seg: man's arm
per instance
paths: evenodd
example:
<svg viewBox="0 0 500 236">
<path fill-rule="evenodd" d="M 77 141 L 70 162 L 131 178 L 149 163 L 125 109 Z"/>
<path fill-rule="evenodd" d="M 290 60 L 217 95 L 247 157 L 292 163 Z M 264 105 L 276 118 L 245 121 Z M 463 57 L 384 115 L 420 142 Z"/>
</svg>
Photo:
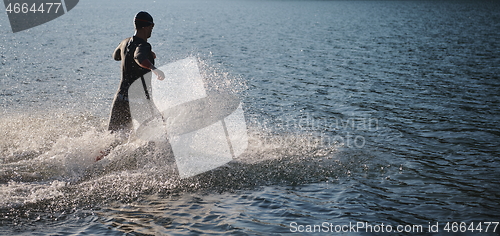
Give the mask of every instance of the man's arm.
<svg viewBox="0 0 500 236">
<path fill-rule="evenodd" d="M 142 67 L 143 68 L 151 70 L 151 71 L 157 75 L 157 79 L 162 81 L 165 77 L 164 73 L 160 70 L 155 67 L 148 58 L 150 52 L 151 54 L 152 52 L 150 47 L 151 46 L 142 44 L 137 47 L 135 52 L 134 55 L 134 59 L 138 65 Z M 153 52 L 153 57 L 157 57 L 156 56 Z"/>
<path fill-rule="evenodd" d="M 119 61 L 121 61 L 121 47 L 123 43 L 124 42 L 120 43 L 116 49 L 115 50 L 113 54 L 113 56 L 114 60 Z"/>
</svg>

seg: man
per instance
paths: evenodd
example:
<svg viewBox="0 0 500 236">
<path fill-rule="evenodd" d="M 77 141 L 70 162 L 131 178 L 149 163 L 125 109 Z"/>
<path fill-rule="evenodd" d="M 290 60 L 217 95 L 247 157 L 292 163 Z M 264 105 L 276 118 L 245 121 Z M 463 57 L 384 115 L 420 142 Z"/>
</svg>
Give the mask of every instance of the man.
<svg viewBox="0 0 500 236">
<path fill-rule="evenodd" d="M 119 88 L 115 96 L 112 107 L 110 117 L 108 128 L 111 132 L 120 132 L 125 135 L 129 134 L 133 127 L 128 97 L 128 90 L 134 81 L 143 77 L 151 76 L 150 72 L 154 72 L 159 80 L 163 80 L 165 76 L 163 72 L 154 66 L 155 53 L 151 50 L 151 46 L 147 41 L 151 36 L 152 30 L 154 26 L 153 19 L 149 13 L 141 11 L 134 17 L 135 32 L 134 36 L 124 39 L 115 50 L 113 54 L 114 59 L 121 62 L 121 79 Z M 99 161 L 110 153 L 111 149 L 119 143 L 114 143 L 108 149 L 101 151 L 94 161 Z"/>
<path fill-rule="evenodd" d="M 156 74 L 159 80 L 163 80 L 165 76 L 163 72 L 154 66 L 155 53 L 151 50 L 151 46 L 147 41 L 151 36 L 154 25 L 152 16 L 148 12 L 141 11 L 134 17 L 135 32 L 134 36 L 124 39 L 115 50 L 113 54 L 114 59 L 121 62 L 121 79 L 119 88 L 115 96 L 112 107 L 111 112 L 108 129 L 113 132 L 120 131 L 129 132 L 132 128 L 132 121 L 128 98 L 128 89 L 134 81 L 144 76 L 152 76 L 146 73 L 151 71 Z"/>
</svg>

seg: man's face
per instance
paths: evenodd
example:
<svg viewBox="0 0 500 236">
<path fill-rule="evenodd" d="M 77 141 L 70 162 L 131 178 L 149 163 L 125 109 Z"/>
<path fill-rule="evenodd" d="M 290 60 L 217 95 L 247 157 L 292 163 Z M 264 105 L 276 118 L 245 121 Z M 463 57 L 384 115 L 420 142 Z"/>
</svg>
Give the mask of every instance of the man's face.
<svg viewBox="0 0 500 236">
<path fill-rule="evenodd" d="M 152 37 L 151 36 L 154 25 L 154 24 L 151 25 L 146 27 L 148 34 L 148 38 Z"/>
</svg>

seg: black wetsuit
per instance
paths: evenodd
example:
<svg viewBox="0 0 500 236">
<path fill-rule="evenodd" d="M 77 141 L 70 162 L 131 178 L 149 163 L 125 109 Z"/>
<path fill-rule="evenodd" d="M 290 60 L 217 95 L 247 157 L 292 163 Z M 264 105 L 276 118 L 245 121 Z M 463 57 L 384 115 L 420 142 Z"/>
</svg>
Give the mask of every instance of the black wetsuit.
<svg viewBox="0 0 500 236">
<path fill-rule="evenodd" d="M 121 70 L 122 68 L 120 85 L 114 99 L 109 122 L 108 130 L 115 131 L 123 130 L 126 131 L 132 129 L 132 121 L 129 104 L 128 95 L 128 90 L 132 83 L 143 76 L 151 76 L 151 74 L 145 75 L 151 70 L 140 67 L 139 63 L 147 59 L 154 65 L 154 55 L 151 50 L 151 45 L 143 39 L 134 36 L 123 40 L 115 50 L 112 57 L 119 62 L 121 59 Z"/>
</svg>

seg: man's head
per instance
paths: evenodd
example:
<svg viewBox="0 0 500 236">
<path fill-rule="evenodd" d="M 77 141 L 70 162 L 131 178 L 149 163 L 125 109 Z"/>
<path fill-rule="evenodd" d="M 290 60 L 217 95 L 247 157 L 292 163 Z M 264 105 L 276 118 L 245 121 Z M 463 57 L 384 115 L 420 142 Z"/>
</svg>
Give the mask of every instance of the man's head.
<svg viewBox="0 0 500 236">
<path fill-rule="evenodd" d="M 134 20 L 135 29 L 138 29 L 136 30 L 143 28 L 143 27 L 154 26 L 153 20 L 152 16 L 148 13 L 143 11 L 140 12 L 135 15 Z"/>
<path fill-rule="evenodd" d="M 137 13 L 135 17 L 134 18 L 134 23 L 136 31 L 143 31 L 147 34 L 146 35 L 148 39 L 151 35 L 152 29 L 154 26 L 154 24 L 152 16 L 149 13 L 142 11 L 138 13 Z"/>
</svg>

